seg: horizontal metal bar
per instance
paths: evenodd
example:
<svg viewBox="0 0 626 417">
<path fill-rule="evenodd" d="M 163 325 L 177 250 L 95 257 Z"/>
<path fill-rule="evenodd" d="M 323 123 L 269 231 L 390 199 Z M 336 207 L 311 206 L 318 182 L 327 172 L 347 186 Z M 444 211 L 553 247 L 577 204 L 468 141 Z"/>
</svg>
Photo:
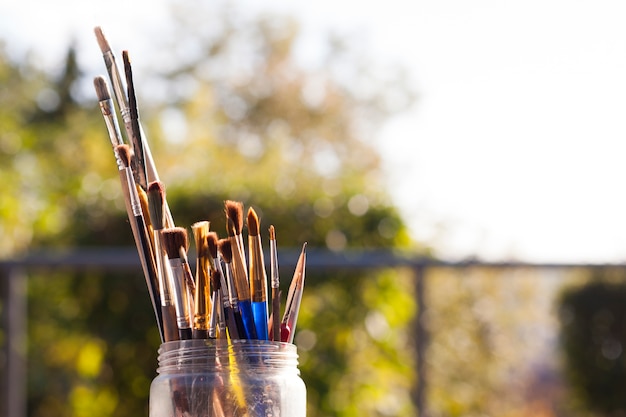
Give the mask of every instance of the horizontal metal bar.
<svg viewBox="0 0 626 417">
<path fill-rule="evenodd" d="M 613 264 L 591 263 L 538 263 L 511 261 L 491 262 L 474 259 L 459 261 L 445 261 L 427 257 L 404 251 L 381 249 L 347 250 L 336 252 L 321 249 L 307 248 L 307 269 L 365 269 L 391 267 L 444 267 L 457 268 L 480 267 L 513 268 L 567 268 L 584 267 L 588 268 L 603 267 L 626 267 L 626 263 Z M 91 268 L 120 269 L 128 269 L 140 266 L 139 258 L 135 249 L 131 247 L 94 247 L 90 248 L 46 249 L 33 251 L 21 256 L 8 259 L 0 260 L 0 268 L 11 269 L 16 267 L 25 268 L 62 268 L 85 269 Z M 297 261 L 300 251 L 296 249 L 285 249 L 279 251 L 279 266 L 294 267 Z M 189 260 L 195 260 L 192 253 Z"/>
</svg>

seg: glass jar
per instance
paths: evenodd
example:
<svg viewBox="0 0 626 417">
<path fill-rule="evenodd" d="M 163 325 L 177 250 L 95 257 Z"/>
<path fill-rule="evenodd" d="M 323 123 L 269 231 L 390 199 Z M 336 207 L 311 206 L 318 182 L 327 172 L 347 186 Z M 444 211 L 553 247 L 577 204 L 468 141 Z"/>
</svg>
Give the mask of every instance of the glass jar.
<svg viewBox="0 0 626 417">
<path fill-rule="evenodd" d="M 235 340 L 230 343 L 220 340 L 193 339 L 163 343 L 159 349 L 157 376 L 151 383 L 149 417 L 306 417 L 306 387 L 299 375 L 296 346 L 292 344 L 260 340 Z"/>
</svg>

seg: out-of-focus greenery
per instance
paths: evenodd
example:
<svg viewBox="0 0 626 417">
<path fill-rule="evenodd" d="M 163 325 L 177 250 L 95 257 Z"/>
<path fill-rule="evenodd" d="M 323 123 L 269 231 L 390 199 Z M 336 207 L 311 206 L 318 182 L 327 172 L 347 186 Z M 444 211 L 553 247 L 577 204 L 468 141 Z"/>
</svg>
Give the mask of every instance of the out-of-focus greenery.
<svg viewBox="0 0 626 417">
<path fill-rule="evenodd" d="M 179 4 L 170 28 L 175 45 L 163 44 L 163 56 L 150 56 L 149 70 L 134 71 L 141 115 L 176 224 L 188 227 L 197 220 L 211 220 L 212 229 L 224 234 L 223 200 L 237 199 L 259 211 L 263 229 L 274 223 L 280 248 L 296 248 L 301 244 L 338 251 L 345 248 L 406 247 L 410 244 L 403 223 L 386 194 L 378 157 L 368 141 L 380 122 L 412 101 L 400 72 L 377 72 L 380 68 L 336 39 L 329 43 L 327 60 L 318 68 L 302 69 L 293 57 L 297 23 L 284 17 L 243 18 L 231 10 L 218 14 L 201 9 L 185 10 Z M 63 73 L 53 75 L 27 62 L 11 62 L 0 50 L 0 180 L 3 189 L 0 204 L 0 254 L 7 256 L 40 247 L 133 245 L 112 152 L 96 100 L 78 103 L 75 97 L 83 77 L 70 48 Z M 155 373 L 158 335 L 140 269 L 133 273 L 113 273 L 104 271 L 33 273 L 28 280 L 28 405 L 30 417 L 147 415 L 148 386 Z M 416 311 L 411 276 L 393 271 L 362 272 L 357 275 L 333 271 L 323 274 L 309 272 L 298 327 L 297 340 L 303 377 L 309 389 L 309 416 L 415 415 L 409 395 L 416 377 L 408 327 Z M 292 271 L 282 270 L 283 285 L 287 286 Z M 108 33 L 115 52 L 124 48 Z"/>
<path fill-rule="evenodd" d="M 626 362 L 624 352 L 626 344 L 626 295 L 625 272 L 623 268 L 608 268 L 594 272 L 587 283 L 567 289 L 562 295 L 560 300 L 561 340 L 566 366 L 568 382 L 572 388 L 577 407 L 591 409 L 603 416 L 618 416 L 626 413 Z"/>
</svg>

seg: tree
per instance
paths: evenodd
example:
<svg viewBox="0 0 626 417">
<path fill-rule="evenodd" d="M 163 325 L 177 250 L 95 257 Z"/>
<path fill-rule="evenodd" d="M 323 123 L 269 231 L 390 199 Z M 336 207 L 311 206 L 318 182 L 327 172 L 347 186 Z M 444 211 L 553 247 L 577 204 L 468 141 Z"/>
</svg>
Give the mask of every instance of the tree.
<svg viewBox="0 0 626 417">
<path fill-rule="evenodd" d="M 613 271 L 607 270 L 594 273 L 587 284 L 569 289 L 562 294 L 560 302 L 561 334 L 561 346 L 565 355 L 566 373 L 567 379 L 575 395 L 579 400 L 579 405 L 605 416 L 622 416 L 626 409 L 626 400 L 623 394 L 626 387 L 626 362 L 624 358 L 623 348 L 626 344 L 626 288 L 623 269 Z"/>
</svg>

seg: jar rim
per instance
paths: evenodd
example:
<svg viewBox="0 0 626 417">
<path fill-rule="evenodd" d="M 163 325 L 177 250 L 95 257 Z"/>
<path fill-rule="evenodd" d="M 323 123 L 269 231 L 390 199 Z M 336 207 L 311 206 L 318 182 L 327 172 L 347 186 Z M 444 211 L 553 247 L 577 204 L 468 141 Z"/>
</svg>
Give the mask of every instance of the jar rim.
<svg viewBox="0 0 626 417">
<path fill-rule="evenodd" d="M 226 348 L 229 346 L 239 346 L 239 348 L 253 347 L 270 351 L 276 350 L 295 351 L 297 350 L 296 344 L 266 340 L 252 339 L 237 339 L 233 340 L 219 339 L 189 339 L 187 340 L 179 340 L 164 342 L 159 346 L 158 352 L 159 354 L 173 351 L 179 349 L 206 348 Z"/>
<path fill-rule="evenodd" d="M 158 348 L 158 372 L 181 372 L 190 368 L 197 369 L 227 368 L 229 363 L 246 363 L 252 367 L 259 365 L 266 367 L 285 368 L 297 368 L 298 364 L 297 346 L 290 343 L 261 340 L 244 339 L 231 341 L 216 339 L 191 339 L 165 342 Z"/>
</svg>

